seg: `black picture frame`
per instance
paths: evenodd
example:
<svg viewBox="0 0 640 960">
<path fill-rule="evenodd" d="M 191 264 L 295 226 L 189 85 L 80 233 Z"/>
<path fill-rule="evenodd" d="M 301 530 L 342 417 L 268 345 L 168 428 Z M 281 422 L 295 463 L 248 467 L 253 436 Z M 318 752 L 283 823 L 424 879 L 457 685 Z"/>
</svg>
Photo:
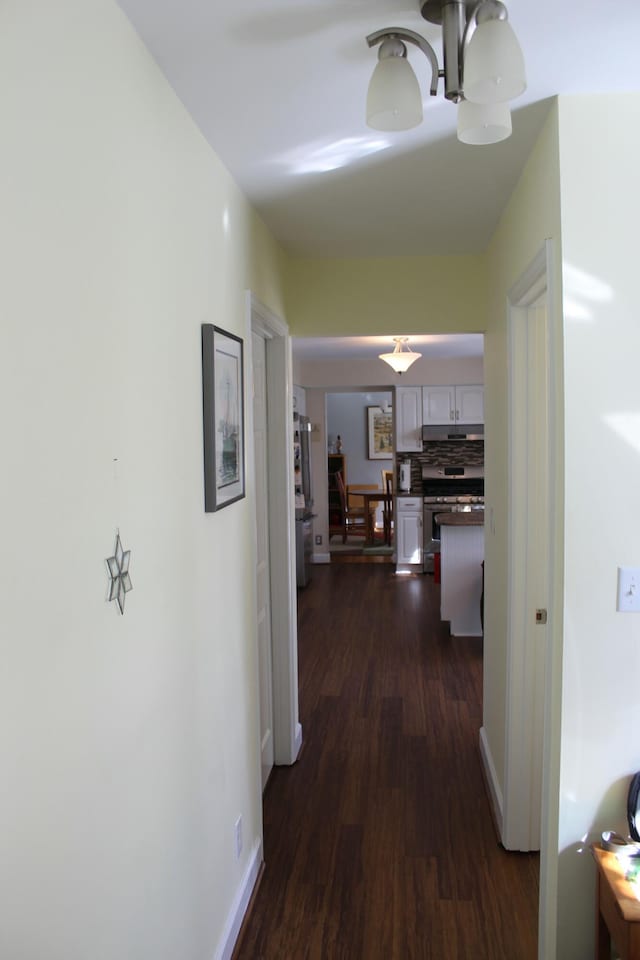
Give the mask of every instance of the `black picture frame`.
<svg viewBox="0 0 640 960">
<path fill-rule="evenodd" d="M 244 364 L 242 339 L 212 324 L 201 324 L 202 342 L 203 431 L 204 451 L 204 496 L 205 512 L 215 512 L 245 497 L 245 435 L 244 412 Z"/>
</svg>

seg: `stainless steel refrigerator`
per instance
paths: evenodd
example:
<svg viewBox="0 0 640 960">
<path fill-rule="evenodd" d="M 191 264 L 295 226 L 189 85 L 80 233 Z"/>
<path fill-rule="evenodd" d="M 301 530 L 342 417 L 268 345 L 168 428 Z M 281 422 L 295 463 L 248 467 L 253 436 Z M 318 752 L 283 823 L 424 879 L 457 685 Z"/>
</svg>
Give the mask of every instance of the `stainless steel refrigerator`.
<svg viewBox="0 0 640 960">
<path fill-rule="evenodd" d="M 311 426 L 309 418 L 294 413 L 294 446 L 296 553 L 296 578 L 298 587 L 305 587 L 309 582 L 313 545 L 312 541 L 313 531 L 313 502 L 311 488 L 311 467 L 310 448 Z"/>
</svg>

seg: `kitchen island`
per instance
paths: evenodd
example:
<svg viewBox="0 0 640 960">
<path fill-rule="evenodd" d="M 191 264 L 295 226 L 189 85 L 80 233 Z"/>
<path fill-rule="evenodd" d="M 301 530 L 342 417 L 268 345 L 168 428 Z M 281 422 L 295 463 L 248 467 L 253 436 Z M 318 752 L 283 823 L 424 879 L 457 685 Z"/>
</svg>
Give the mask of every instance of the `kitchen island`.
<svg viewBox="0 0 640 960">
<path fill-rule="evenodd" d="M 484 558 L 484 510 L 466 512 L 447 512 L 436 514 L 435 521 L 440 526 L 441 538 L 441 619 L 450 621 L 450 633 L 454 636 L 481 636 L 483 632 L 480 611 L 482 588 L 482 565 Z"/>
</svg>

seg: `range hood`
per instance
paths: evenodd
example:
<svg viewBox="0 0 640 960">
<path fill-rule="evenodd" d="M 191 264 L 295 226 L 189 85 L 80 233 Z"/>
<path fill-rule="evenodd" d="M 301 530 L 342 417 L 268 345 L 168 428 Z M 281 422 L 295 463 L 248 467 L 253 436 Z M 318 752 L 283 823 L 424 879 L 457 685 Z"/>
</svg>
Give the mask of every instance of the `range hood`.
<svg viewBox="0 0 640 960">
<path fill-rule="evenodd" d="M 422 438 L 423 442 L 436 441 L 447 441 L 451 440 L 458 441 L 480 441 L 484 439 L 484 424 L 445 424 L 441 425 L 423 425 L 422 430 Z"/>
</svg>

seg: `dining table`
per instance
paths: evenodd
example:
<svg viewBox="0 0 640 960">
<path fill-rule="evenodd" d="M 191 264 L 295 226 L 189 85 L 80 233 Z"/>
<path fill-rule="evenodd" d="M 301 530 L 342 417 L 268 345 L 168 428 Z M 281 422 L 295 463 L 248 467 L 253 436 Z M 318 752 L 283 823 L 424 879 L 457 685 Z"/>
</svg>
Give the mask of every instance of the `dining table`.
<svg viewBox="0 0 640 960">
<path fill-rule="evenodd" d="M 374 531 L 374 522 L 375 508 L 378 503 L 391 504 L 393 499 L 393 495 L 380 488 L 366 490 L 356 489 L 351 492 L 352 497 L 362 498 L 365 515 L 365 545 L 369 546 L 373 545 L 375 540 Z"/>
</svg>

